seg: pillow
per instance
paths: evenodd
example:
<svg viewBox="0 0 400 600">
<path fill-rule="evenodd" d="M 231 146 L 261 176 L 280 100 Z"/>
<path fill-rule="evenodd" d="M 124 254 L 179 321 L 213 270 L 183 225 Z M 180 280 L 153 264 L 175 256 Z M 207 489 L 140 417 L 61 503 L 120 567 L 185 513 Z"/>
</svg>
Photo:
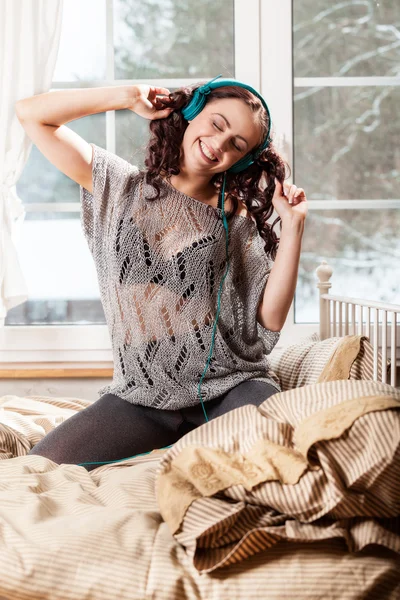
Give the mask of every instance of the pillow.
<svg viewBox="0 0 400 600">
<path fill-rule="evenodd" d="M 321 341 L 319 333 L 315 333 L 310 336 L 305 337 L 297 343 L 281 349 L 272 351 L 268 358 L 271 368 L 280 380 L 282 391 L 288 390 L 317 382 L 319 376 L 323 370 L 326 364 L 340 342 L 341 338 L 337 337 L 331 338 Z"/>
<path fill-rule="evenodd" d="M 361 380 L 373 380 L 373 348 L 367 336 L 355 336 L 333 337 L 321 340 L 318 332 L 304 338 L 297 343 L 282 349 L 272 351 L 268 358 L 271 368 L 277 376 L 281 384 L 282 391 L 286 391 L 297 387 L 317 383 L 320 376 L 339 346 L 351 338 L 359 340 L 360 348 L 359 352 L 351 366 L 348 379 Z M 378 351 L 378 379 L 381 380 L 382 369 L 381 364 L 381 353 Z M 390 372 L 390 360 L 386 369 Z"/>
<path fill-rule="evenodd" d="M 373 348 L 367 336 L 362 336 L 361 338 L 360 351 L 351 368 L 349 379 L 366 380 L 372 380 L 374 376 L 373 361 L 374 363 L 373 354 Z M 378 349 L 378 380 L 382 381 L 382 354 Z M 386 371 L 387 381 L 390 381 L 391 363 L 390 358 L 387 361 Z"/>
</svg>

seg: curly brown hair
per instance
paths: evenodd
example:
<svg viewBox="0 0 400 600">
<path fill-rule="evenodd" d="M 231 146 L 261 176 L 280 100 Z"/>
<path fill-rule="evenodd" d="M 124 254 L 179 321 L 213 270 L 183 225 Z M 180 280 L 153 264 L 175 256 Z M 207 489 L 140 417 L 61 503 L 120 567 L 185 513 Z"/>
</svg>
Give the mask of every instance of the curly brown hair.
<svg viewBox="0 0 400 600">
<path fill-rule="evenodd" d="M 237 211 L 239 201 L 245 204 L 248 211 L 254 218 L 260 235 L 265 242 L 264 250 L 274 261 L 279 243 L 279 239 L 273 229 L 281 220 L 279 215 L 272 224 L 267 222 L 274 210 L 272 200 L 275 189 L 275 178 L 283 185 L 286 175 L 286 166 L 290 170 L 271 142 L 250 167 L 238 174 L 226 172 L 225 197 L 231 200 L 233 208 L 232 212 L 225 212 L 228 221 Z M 146 173 L 146 182 L 154 187 L 158 194 L 145 200 L 155 200 L 160 198 L 160 187 L 156 179 L 162 171 L 167 177 L 180 174 L 180 162 L 181 146 L 188 123 L 181 113 L 181 109 L 189 103 L 195 90 L 204 83 L 200 83 L 189 87 L 183 87 L 169 94 L 169 100 L 160 98 L 160 103 L 173 109 L 168 117 L 151 121 L 150 126 L 151 137 L 147 146 L 145 159 Z M 246 89 L 238 86 L 226 86 L 212 89 L 207 98 L 207 105 L 214 100 L 225 98 L 238 98 L 243 100 L 257 116 L 260 125 L 261 137 L 256 147 L 260 144 L 267 134 L 269 125 L 268 114 L 259 98 Z M 212 175 L 211 181 L 219 192 L 222 186 L 224 172 Z M 267 185 L 262 190 L 260 183 L 264 177 Z M 270 140 L 274 137 L 270 134 Z"/>
</svg>

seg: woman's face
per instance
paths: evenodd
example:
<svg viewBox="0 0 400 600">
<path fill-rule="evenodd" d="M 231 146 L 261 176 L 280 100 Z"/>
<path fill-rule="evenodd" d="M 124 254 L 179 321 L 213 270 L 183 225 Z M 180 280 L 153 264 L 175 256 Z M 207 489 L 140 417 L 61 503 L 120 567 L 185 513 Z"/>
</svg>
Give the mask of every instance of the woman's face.
<svg viewBox="0 0 400 600">
<path fill-rule="evenodd" d="M 226 98 L 207 102 L 200 114 L 190 122 L 185 132 L 181 149 L 181 164 L 188 171 L 211 176 L 226 170 L 250 151 L 261 143 L 261 130 L 254 114 L 244 101 L 234 98 Z M 210 155 L 214 159 L 210 161 Z"/>
</svg>

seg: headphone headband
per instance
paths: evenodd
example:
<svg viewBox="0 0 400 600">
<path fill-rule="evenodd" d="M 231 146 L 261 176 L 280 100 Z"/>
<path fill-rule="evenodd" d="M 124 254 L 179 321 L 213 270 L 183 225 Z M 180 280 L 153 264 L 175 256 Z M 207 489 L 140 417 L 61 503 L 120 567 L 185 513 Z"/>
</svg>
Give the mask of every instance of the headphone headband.
<svg viewBox="0 0 400 600">
<path fill-rule="evenodd" d="M 259 98 L 267 112 L 269 125 L 267 134 L 264 140 L 257 149 L 247 154 L 228 169 L 228 172 L 237 173 L 246 169 L 258 158 L 262 151 L 266 149 L 271 142 L 270 136 L 271 126 L 271 118 L 268 106 L 263 97 L 252 86 L 230 78 L 221 78 L 221 74 L 200 87 L 196 89 L 191 100 L 188 105 L 181 110 L 183 117 L 187 120 L 193 120 L 203 109 L 207 101 L 207 97 L 213 89 L 226 86 L 238 86 L 247 89 Z"/>
</svg>

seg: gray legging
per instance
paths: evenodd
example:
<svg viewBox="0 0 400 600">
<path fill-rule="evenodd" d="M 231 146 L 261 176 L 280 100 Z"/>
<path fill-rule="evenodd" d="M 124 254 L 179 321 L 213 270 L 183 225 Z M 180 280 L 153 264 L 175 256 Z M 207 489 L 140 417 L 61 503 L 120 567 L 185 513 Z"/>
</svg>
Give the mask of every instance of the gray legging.
<svg viewBox="0 0 400 600">
<path fill-rule="evenodd" d="M 44 456 L 59 464 L 63 463 L 76 464 L 92 462 L 114 461 L 171 445 L 188 432 L 206 422 L 203 409 L 201 404 L 179 410 L 167 410 L 135 405 L 112 394 L 105 394 L 87 408 L 69 418 L 49 433 L 31 449 L 29 453 Z M 260 405 L 264 400 L 277 392 L 276 388 L 265 382 L 248 380 L 238 385 L 222 396 L 204 403 L 207 415 L 210 420 L 246 404 Z M 99 466 L 98 464 L 84 465 L 89 471 Z"/>
</svg>

